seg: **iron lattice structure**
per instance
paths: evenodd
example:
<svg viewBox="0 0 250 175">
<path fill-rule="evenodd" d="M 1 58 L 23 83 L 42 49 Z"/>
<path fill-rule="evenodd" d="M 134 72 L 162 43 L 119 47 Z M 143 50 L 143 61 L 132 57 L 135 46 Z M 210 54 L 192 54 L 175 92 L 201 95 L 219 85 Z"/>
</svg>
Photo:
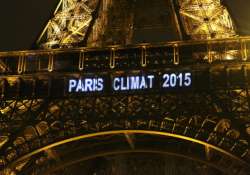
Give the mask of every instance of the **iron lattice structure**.
<svg viewBox="0 0 250 175">
<path fill-rule="evenodd" d="M 150 1 L 138 2 L 131 0 L 127 1 L 121 0 L 116 1 L 112 0 L 83 0 L 79 1 L 73 0 L 61 0 L 54 14 L 54 16 L 48 23 L 38 40 L 38 44 L 41 44 L 43 48 L 62 47 L 73 47 L 80 43 L 90 46 L 101 46 L 107 44 L 129 44 L 134 43 L 133 36 L 137 34 L 136 31 L 150 17 L 141 16 L 137 14 L 138 8 L 148 3 L 152 4 L 152 8 L 146 9 L 150 11 L 154 10 L 153 3 L 158 4 L 164 8 L 163 12 L 159 11 L 160 16 L 155 15 L 156 19 L 153 21 L 162 20 L 156 18 L 163 18 L 166 12 L 171 13 L 168 24 L 164 25 L 174 26 L 174 29 L 178 36 L 174 39 L 177 40 L 182 39 L 184 34 L 195 40 L 199 39 L 226 38 L 236 36 L 236 31 L 229 13 L 225 7 L 221 4 L 220 0 L 208 0 L 204 1 L 196 0 L 181 0 L 177 1 L 169 0 L 163 3 L 159 1 L 155 2 Z M 152 21 L 148 26 L 143 27 L 150 27 L 160 25 Z M 180 31 L 182 27 L 184 31 Z M 138 16 L 139 20 L 135 17 Z"/>
<path fill-rule="evenodd" d="M 48 50 L 4 53 L 2 55 L 1 95 L 1 148 L 2 154 L 1 161 L 2 173 L 14 172 L 18 174 L 22 172 L 26 174 L 51 174 L 56 172 L 60 174 L 61 170 L 81 160 L 87 160 L 96 156 L 133 152 L 146 152 L 166 154 L 170 152 L 193 159 L 205 165 L 203 172 L 211 172 L 211 166 L 225 174 L 248 174 L 249 170 L 249 75 L 248 48 L 249 38 L 234 38 L 236 39 L 165 43 L 154 45 L 136 45 L 132 47 L 115 46 L 101 49 L 85 48 Z M 190 70 L 193 76 L 193 87 L 185 90 L 178 89 L 163 91 L 160 87 L 150 91 L 136 91 L 117 93 L 109 91 L 99 94 L 74 94 L 68 93 L 67 80 L 73 77 L 78 78 L 84 75 L 98 75 L 113 77 L 118 75 L 151 72 L 159 74 L 173 70 L 180 72 Z M 228 47 L 237 51 L 238 55 L 234 55 L 233 59 L 227 59 Z M 210 52 L 220 54 L 215 58 Z"/>
<path fill-rule="evenodd" d="M 220 0 L 179 0 L 180 6 L 180 12 L 181 18 L 184 24 L 185 31 L 190 35 L 192 39 L 202 39 L 221 38 L 225 38 L 232 37 L 236 35 L 235 28 L 232 21 L 231 17 L 226 8 L 222 5 Z"/>
<path fill-rule="evenodd" d="M 214 174 L 247 175 L 250 171 L 250 153 L 249 149 L 250 137 L 250 108 L 249 99 L 250 65 L 248 57 L 250 37 L 233 37 L 236 33 L 229 14 L 219 1 L 154 1 L 144 0 L 130 1 L 118 0 L 88 1 L 62 0 L 59 4 L 54 17 L 49 22 L 38 42 L 45 38 L 43 47 L 47 48 L 58 47 L 62 48 L 31 51 L 0 52 L 0 174 L 6 175 L 25 174 L 39 175 L 46 174 L 70 174 L 80 167 L 87 174 L 147 174 L 184 174 Z M 116 92 L 107 89 L 102 93 L 79 94 L 69 93 L 68 80 L 73 78 L 78 79 L 84 76 L 101 76 L 111 79 L 116 76 L 140 74 L 149 74 L 161 75 L 167 72 L 187 72 L 192 73 L 192 87 L 184 89 L 164 89 L 157 87 L 151 90 Z M 123 45 L 135 42 L 137 33 L 159 30 L 163 28 L 170 35 L 179 40 L 186 36 L 192 37 L 193 41 L 172 41 L 153 44 L 145 42 L 128 46 Z M 153 10 L 158 9 L 157 13 L 148 14 L 153 18 L 160 14 L 160 20 L 154 20 L 153 27 L 142 25 L 141 18 L 145 18 L 148 25 L 153 21 L 143 15 L 138 7 L 143 4 Z M 159 155 L 155 160 L 157 164 L 149 160 L 139 160 L 132 156 L 140 153 Z M 117 44 L 104 47 L 73 47 L 81 42 L 89 46 L 102 46 L 108 44 Z M 177 165 L 181 160 L 185 160 L 182 166 Z M 163 18 L 168 20 L 166 28 Z M 136 170 L 142 164 L 146 166 Z M 166 8 L 168 13 L 161 13 Z"/>
<path fill-rule="evenodd" d="M 96 5 L 95 1 L 90 1 L 82 0 L 84 1 L 68 0 L 61 0 L 58 5 L 54 13 L 55 16 L 48 23 L 43 34 L 46 34 L 46 42 L 44 43 L 44 47 L 50 48 L 53 46 L 68 46 L 77 43 L 81 42 L 84 38 L 88 29 L 89 26 L 93 18 L 92 15 L 93 9 L 95 9 Z"/>
</svg>

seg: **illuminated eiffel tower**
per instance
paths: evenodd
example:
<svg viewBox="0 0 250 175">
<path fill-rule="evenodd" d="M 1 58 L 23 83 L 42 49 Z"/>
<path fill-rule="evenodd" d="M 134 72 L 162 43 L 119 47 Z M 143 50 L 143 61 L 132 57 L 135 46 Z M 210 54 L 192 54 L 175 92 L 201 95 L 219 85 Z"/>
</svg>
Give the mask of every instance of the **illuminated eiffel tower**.
<svg viewBox="0 0 250 175">
<path fill-rule="evenodd" d="M 250 104 L 249 91 L 250 76 L 249 51 L 250 37 L 238 36 L 230 14 L 220 0 L 69 0 L 61 0 L 53 15 L 41 34 L 37 42 L 40 50 L 0 52 L 0 175 L 73 175 L 77 174 L 96 175 L 166 175 L 228 175 L 248 175 L 250 171 Z"/>
</svg>

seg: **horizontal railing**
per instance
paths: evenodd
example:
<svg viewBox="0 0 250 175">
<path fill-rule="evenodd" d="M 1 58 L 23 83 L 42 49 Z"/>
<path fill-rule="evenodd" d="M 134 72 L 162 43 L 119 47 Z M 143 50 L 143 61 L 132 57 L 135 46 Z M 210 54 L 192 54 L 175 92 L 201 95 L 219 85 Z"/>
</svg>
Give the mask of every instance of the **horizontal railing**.
<svg viewBox="0 0 250 175">
<path fill-rule="evenodd" d="M 249 61 L 250 37 L 236 37 L 227 39 L 213 40 L 189 41 L 178 41 L 153 44 L 145 43 L 128 46 L 115 45 L 101 48 L 95 48 L 85 47 L 65 49 L 37 50 L 22 51 L 0 52 L 0 75 L 5 75 L 28 74 L 38 72 L 73 72 L 77 71 L 90 72 L 102 71 L 114 69 L 124 70 L 129 69 L 139 69 L 144 67 L 151 68 L 155 68 L 167 66 L 203 64 L 208 64 L 230 62 L 242 62 Z"/>
</svg>

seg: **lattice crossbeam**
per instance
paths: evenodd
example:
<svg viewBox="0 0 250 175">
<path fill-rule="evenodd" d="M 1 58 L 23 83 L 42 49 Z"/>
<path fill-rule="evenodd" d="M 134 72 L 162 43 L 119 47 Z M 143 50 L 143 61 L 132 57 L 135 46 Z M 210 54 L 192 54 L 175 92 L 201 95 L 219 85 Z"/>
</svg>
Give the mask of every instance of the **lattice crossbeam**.
<svg viewBox="0 0 250 175">
<path fill-rule="evenodd" d="M 181 17 L 184 27 L 186 33 L 193 39 L 201 39 L 222 38 L 227 38 L 235 36 L 236 34 L 235 28 L 230 15 L 227 9 L 221 4 L 220 0 L 179 0 L 180 8 L 180 13 Z"/>
<path fill-rule="evenodd" d="M 80 42 L 84 40 L 86 33 L 93 18 L 92 14 L 96 7 L 99 0 L 92 1 L 86 0 L 79 0 L 81 1 L 73 0 L 61 0 L 55 13 L 53 18 L 49 21 L 44 31 L 40 37 L 38 42 L 41 43 L 42 47 L 46 48 L 59 47 L 71 47 L 75 44 Z"/>
</svg>

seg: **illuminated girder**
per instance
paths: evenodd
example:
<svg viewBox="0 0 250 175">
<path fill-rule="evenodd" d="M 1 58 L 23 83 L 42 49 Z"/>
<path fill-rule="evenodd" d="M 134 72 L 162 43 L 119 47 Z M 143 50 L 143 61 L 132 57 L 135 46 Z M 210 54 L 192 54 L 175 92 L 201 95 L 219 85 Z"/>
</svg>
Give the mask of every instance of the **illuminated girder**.
<svg viewBox="0 0 250 175">
<path fill-rule="evenodd" d="M 138 25 L 138 19 L 142 18 L 143 16 L 138 15 L 138 9 L 141 8 L 141 3 L 134 1 L 119 0 L 115 1 L 111 0 L 96 0 L 92 1 L 88 0 L 82 0 L 78 1 L 74 0 L 61 0 L 54 14 L 54 16 L 48 23 L 43 32 L 38 40 L 38 44 L 44 48 L 67 47 L 73 47 L 83 43 L 88 46 L 102 46 L 107 44 L 131 44 L 133 38 L 135 38 L 136 25 Z M 180 8 L 179 12 L 181 21 L 184 27 L 184 31 L 193 39 L 200 40 L 198 39 L 227 38 L 232 37 L 236 35 L 236 31 L 229 13 L 227 9 L 221 4 L 220 0 L 207 0 L 203 1 L 199 0 L 178 0 Z M 170 27 L 175 28 L 181 36 L 178 19 L 175 14 L 169 17 L 168 21 L 176 21 L 173 23 L 165 23 L 161 21 L 164 25 L 171 25 Z M 167 4 L 172 8 L 166 8 L 165 12 L 175 13 L 174 4 L 169 0 Z M 168 32 L 174 32 L 172 31 L 166 31 L 165 35 L 169 35 Z M 148 16 L 144 16 L 145 19 L 151 18 Z M 140 20 L 139 24 L 145 22 Z M 158 21 L 156 14 L 155 21 Z M 163 13 L 158 9 L 159 13 Z"/>
<path fill-rule="evenodd" d="M 249 120 L 249 77 L 250 67 L 248 55 L 249 50 L 248 46 L 249 38 L 233 38 L 226 40 L 211 40 L 187 42 L 172 42 L 154 46 L 150 44 L 137 45 L 130 48 L 116 45 L 99 51 L 92 48 L 56 49 L 54 50 L 5 53 L 0 53 L 0 152 L 0 175 L 30 174 L 36 175 L 47 169 L 53 170 L 53 165 L 57 168 L 67 164 L 67 157 L 63 154 L 74 147 L 65 148 L 63 143 L 68 143 L 72 139 L 87 137 L 91 134 L 97 136 L 95 144 L 102 138 L 118 135 L 125 140 L 125 144 L 134 149 L 133 145 L 146 138 L 134 139 L 146 134 L 152 135 L 157 132 L 168 137 L 184 138 L 192 143 L 174 147 L 178 149 L 186 148 L 185 153 L 200 154 L 199 159 L 220 167 L 221 171 L 225 171 L 229 174 L 248 174 L 250 156 L 249 145 L 250 141 Z M 55 17 L 49 22 L 39 41 L 44 37 L 43 47 L 50 48 L 55 46 L 64 47 L 71 47 L 84 40 L 91 46 L 99 46 L 116 35 L 111 26 L 117 30 L 117 36 L 122 39 L 124 35 L 129 40 L 118 44 L 127 44 L 131 40 L 133 15 L 126 15 L 132 13 L 127 11 L 125 17 L 120 9 L 124 9 L 121 3 L 117 0 L 105 0 L 101 1 L 93 0 L 62 0 L 55 13 Z M 136 93 L 106 94 L 95 96 L 74 96 L 67 93 L 66 80 L 73 76 L 79 77 L 83 74 L 107 74 L 113 76 L 122 72 L 131 73 L 145 68 L 150 72 L 161 70 L 192 70 L 195 76 L 195 85 L 192 91 L 182 92 L 168 92 Z M 228 11 L 217 1 L 201 1 L 179 1 L 181 5 L 180 12 L 185 29 L 192 39 L 215 39 L 234 36 L 235 32 Z M 86 144 L 83 151 L 77 151 L 77 154 L 82 153 L 97 154 L 96 150 L 88 152 L 87 147 L 92 148 L 92 144 Z M 95 20 L 92 14 L 99 1 L 103 3 Z M 169 148 L 172 144 L 159 142 L 167 139 L 157 140 L 157 144 Z M 117 19 L 128 18 L 117 24 L 114 19 L 110 19 L 110 14 Z M 201 148 L 198 152 L 194 143 L 200 143 Z M 91 32 L 86 35 L 92 21 Z M 117 17 L 113 14 L 113 10 L 118 12 Z M 115 138 L 113 143 L 121 143 Z M 216 150 L 222 150 L 222 154 L 218 154 Z M 181 67 L 172 68 L 180 63 Z M 130 30 L 123 26 L 132 26 Z"/>
<path fill-rule="evenodd" d="M 75 44 L 80 42 L 84 39 L 90 24 L 92 20 L 92 14 L 96 7 L 99 1 L 97 0 L 79 0 L 81 1 L 75 0 L 61 0 L 54 14 L 54 16 L 48 23 L 38 41 L 39 45 L 40 43 L 43 48 L 51 48 L 55 46 L 60 47 L 71 47 Z"/>
<path fill-rule="evenodd" d="M 38 172 L 48 169 L 53 165 L 55 169 L 63 163 L 59 161 L 64 159 L 64 152 L 69 149 L 60 144 L 70 141 L 67 139 L 89 136 L 87 134 L 118 133 L 133 149 L 133 137 L 126 134 L 132 130 L 140 130 L 140 132 L 161 132 L 165 135 L 187 138 L 192 141 L 203 143 L 201 152 L 186 150 L 185 153 L 198 154 L 202 156 L 197 158 L 219 166 L 221 169 L 236 175 L 248 174 L 249 165 L 237 165 L 242 161 L 248 163 L 250 159 L 249 142 L 249 123 L 250 65 L 248 57 L 250 38 L 238 37 L 221 40 L 187 41 L 156 44 L 142 44 L 126 47 L 118 45 L 101 49 L 87 48 L 62 49 L 10 52 L 0 53 L 0 59 L 7 65 L 0 69 L 0 139 L 0 174 L 8 175 L 12 173 L 35 174 L 29 172 L 31 166 Z M 69 94 L 66 80 L 84 75 L 106 75 L 108 80 L 122 74 L 138 74 L 142 69 L 144 73 L 149 72 L 154 72 L 161 76 L 165 71 L 182 72 L 190 70 L 193 76 L 193 89 L 174 89 L 170 91 L 164 91 L 156 87 L 153 92 L 142 91 L 115 93 L 109 90 L 97 95 L 89 94 Z M 200 57 L 190 57 L 198 52 L 204 55 L 216 52 L 225 51 L 226 47 L 237 51 L 238 55 L 232 60 L 227 59 L 222 53 L 220 59 L 210 60 Z M 225 150 L 227 154 L 218 156 L 211 147 Z M 197 148 L 192 145 L 182 145 L 186 148 Z M 82 153 L 95 154 L 97 153 L 84 150 Z M 167 143 L 158 145 L 168 148 Z M 54 144 L 58 144 L 63 147 L 56 148 Z M 83 149 L 93 147 L 87 144 Z M 140 139 L 134 141 L 138 145 Z M 114 143 L 120 143 L 115 138 Z M 125 134 L 120 131 L 126 129 Z M 138 139 L 138 134 L 134 133 Z M 155 143 L 150 141 L 146 143 Z"/>
<path fill-rule="evenodd" d="M 223 114 L 231 104 L 226 105 L 226 103 L 221 104 L 220 102 L 227 101 L 229 102 L 237 98 L 245 99 L 244 95 L 236 91 L 227 92 L 223 91 L 214 91 L 214 97 L 207 93 L 179 93 L 160 95 L 131 95 L 108 97 L 88 97 L 80 99 L 75 98 L 57 99 L 46 101 L 36 109 L 32 109 L 31 102 L 27 104 L 27 108 L 31 109 L 31 115 L 21 113 L 19 109 L 13 109 L 12 112 L 7 112 L 9 117 L 15 116 L 9 123 L 10 131 L 15 130 L 14 120 L 16 120 L 18 116 L 24 118 L 18 123 L 24 124 L 17 128 L 19 131 L 17 135 L 9 134 L 11 140 L 5 147 L 4 153 L 0 158 L 0 170 L 8 171 L 2 168 L 10 168 L 18 172 L 23 171 L 26 175 L 24 166 L 28 161 L 38 172 L 42 171 L 44 166 L 52 160 L 60 159 L 63 154 L 53 143 L 58 142 L 58 146 L 71 141 L 67 138 L 76 138 L 82 134 L 82 137 L 88 138 L 91 133 L 97 136 L 101 136 L 103 131 L 110 136 L 113 133 L 122 133 L 119 129 L 126 129 L 129 134 L 134 132 L 128 130 L 138 130 L 137 132 L 144 134 L 149 133 L 162 132 L 162 135 L 173 137 L 177 137 L 197 143 L 201 143 L 208 146 L 209 151 L 208 155 L 211 159 L 203 157 L 206 161 L 216 164 L 228 172 L 236 166 L 240 169 L 234 173 L 236 175 L 242 170 L 242 175 L 245 168 L 241 165 L 241 161 L 233 163 L 233 159 L 237 157 L 247 162 L 250 157 L 248 149 L 248 140 L 240 130 L 242 126 L 235 123 L 236 119 L 240 116 L 235 115 L 235 119 L 230 119 L 230 114 Z M 229 153 L 224 156 L 219 156 L 216 152 L 222 149 Z M 196 149 L 192 154 L 205 155 L 199 153 Z M 196 148 L 193 143 L 186 148 Z M 89 147 L 87 143 L 82 149 Z M 231 93 L 230 97 L 224 93 Z M 183 100 L 183 95 L 188 98 Z M 60 161 L 56 163 L 68 163 Z M 168 147 L 166 142 L 164 147 Z M 60 154 L 57 157 L 56 152 Z M 168 140 L 166 138 L 160 140 Z M 140 138 L 136 141 L 140 142 Z M 202 153 L 205 150 L 201 149 Z M 21 99 L 19 103 L 23 102 Z M 82 151 L 88 153 L 92 152 Z"/>
<path fill-rule="evenodd" d="M 236 35 L 235 28 L 229 13 L 227 9 L 222 5 L 220 0 L 179 0 L 180 10 L 180 14 L 186 33 L 193 39 L 202 39 L 221 38 L 225 38 L 232 37 Z"/>
</svg>

